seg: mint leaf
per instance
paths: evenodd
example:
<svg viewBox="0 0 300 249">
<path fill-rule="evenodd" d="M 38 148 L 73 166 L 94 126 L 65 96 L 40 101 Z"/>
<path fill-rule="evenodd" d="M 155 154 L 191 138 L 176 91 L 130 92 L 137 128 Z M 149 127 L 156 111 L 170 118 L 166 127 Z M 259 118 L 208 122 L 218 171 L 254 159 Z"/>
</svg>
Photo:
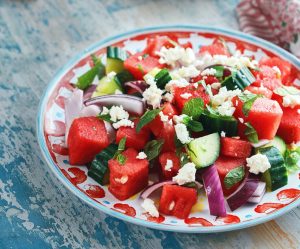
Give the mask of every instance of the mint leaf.
<svg viewBox="0 0 300 249">
<path fill-rule="evenodd" d="M 189 117 L 185 117 L 183 120 L 183 123 L 187 126 L 188 130 L 195 132 L 198 132 L 203 131 L 203 127 L 201 122 L 197 121 L 194 120 Z"/>
<path fill-rule="evenodd" d="M 104 115 L 99 114 L 97 117 L 102 120 L 109 122 L 112 122 L 110 118 L 111 118 L 109 114 L 102 114 Z"/>
<path fill-rule="evenodd" d="M 253 94 L 251 93 L 247 94 L 243 93 L 238 96 L 241 101 L 243 102 L 243 106 L 242 109 L 243 113 L 246 117 L 248 116 L 250 111 L 253 104 L 257 98 L 261 97 L 261 95 Z"/>
<path fill-rule="evenodd" d="M 161 107 L 160 109 L 148 110 L 146 111 L 140 119 L 136 127 L 136 131 L 139 133 L 142 128 L 153 120 L 159 113 L 162 109 Z"/>
<path fill-rule="evenodd" d="M 124 165 L 127 159 L 126 156 L 125 156 L 122 154 L 118 154 L 116 159 L 118 159 L 116 160 L 120 163 L 118 164 Z"/>
<path fill-rule="evenodd" d="M 292 173 L 300 169 L 300 147 L 295 146 L 297 147 L 292 146 L 294 147 L 287 149 L 287 150 L 284 156 L 285 164 L 287 169 L 289 173 Z"/>
<path fill-rule="evenodd" d="M 200 98 L 193 98 L 189 100 L 184 104 L 184 105 L 183 109 L 182 114 L 185 114 L 193 118 L 194 119 L 198 119 L 201 115 L 204 109 L 204 103 L 202 99 Z"/>
<path fill-rule="evenodd" d="M 164 145 L 164 140 L 162 139 L 158 140 L 152 140 L 147 143 L 144 149 L 145 154 L 147 155 L 147 160 L 151 161 L 152 160 L 156 158 L 160 153 L 162 149 L 163 143 Z"/>
<path fill-rule="evenodd" d="M 251 143 L 258 143 L 259 139 L 258 141 L 258 135 L 256 131 L 252 125 L 248 122 L 245 123 L 246 126 L 245 133 L 244 133 L 248 139 Z"/>
<path fill-rule="evenodd" d="M 118 151 L 124 151 L 125 150 L 126 138 L 127 137 L 123 137 L 120 141 L 118 147 Z"/>
<path fill-rule="evenodd" d="M 273 92 L 283 97 L 289 95 L 300 95 L 300 90 L 292 86 L 281 86 L 283 87 L 276 88 Z"/>
<path fill-rule="evenodd" d="M 245 171 L 244 166 L 240 166 L 238 167 L 233 169 L 227 173 L 224 179 L 224 184 L 226 189 L 229 189 L 237 183 L 241 181 L 244 177 L 245 175 Z"/>
</svg>

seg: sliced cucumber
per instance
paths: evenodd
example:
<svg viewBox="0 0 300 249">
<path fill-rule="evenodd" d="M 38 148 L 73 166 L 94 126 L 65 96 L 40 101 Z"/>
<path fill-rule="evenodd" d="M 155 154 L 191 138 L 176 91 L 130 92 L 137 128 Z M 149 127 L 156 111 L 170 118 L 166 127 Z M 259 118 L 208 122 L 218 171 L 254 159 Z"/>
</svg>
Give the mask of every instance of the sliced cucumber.
<svg viewBox="0 0 300 249">
<path fill-rule="evenodd" d="M 108 174 L 109 176 L 108 161 L 113 158 L 115 154 L 118 149 L 118 145 L 114 144 L 111 144 L 96 155 L 95 159 L 92 161 L 91 166 L 88 171 L 88 175 L 101 185 L 106 185 L 109 181 Z"/>
<path fill-rule="evenodd" d="M 163 89 L 164 89 L 167 83 L 173 79 L 171 77 L 168 70 L 166 69 L 161 69 L 155 76 L 155 80 L 158 87 L 158 88 Z"/>
<path fill-rule="evenodd" d="M 200 120 L 205 130 L 209 132 L 217 132 L 221 133 L 222 131 L 226 133 L 226 136 L 236 136 L 237 134 L 238 121 L 233 117 L 227 116 L 222 116 L 211 113 L 207 111 L 206 111 L 204 112 L 203 112 L 200 118 Z"/>
<path fill-rule="evenodd" d="M 209 135 L 198 138 L 194 140 L 188 144 L 187 152 L 190 157 L 191 161 L 195 164 L 197 168 L 201 168 L 206 167 L 211 165 L 215 162 L 219 155 L 220 149 L 220 137 L 218 133 L 214 133 Z"/>
<path fill-rule="evenodd" d="M 263 178 L 266 183 L 268 190 L 273 191 L 277 189 L 286 185 L 288 181 L 288 175 L 287 170 L 285 166 L 284 159 L 280 152 L 276 147 L 272 146 L 271 147 L 259 148 L 259 153 L 266 155 L 271 165 L 271 168 L 267 170 L 267 171 L 263 173 Z"/>
<path fill-rule="evenodd" d="M 111 47 L 107 47 L 107 53 L 106 70 L 106 74 L 107 74 L 113 71 L 114 72 L 118 73 L 123 71 L 124 69 L 124 59 L 125 61 L 127 57 L 127 53 L 121 48 L 117 47 L 113 47 L 109 46 Z"/>
<path fill-rule="evenodd" d="M 222 83 L 222 86 L 227 86 L 225 87 L 229 90 L 233 90 L 238 88 L 242 90 L 244 90 L 244 89 L 255 81 L 255 78 L 251 72 L 248 68 L 245 66 L 238 70 L 232 70 L 232 72 L 231 76 L 227 77 Z"/>
<path fill-rule="evenodd" d="M 277 148 L 280 152 L 282 156 L 284 156 L 287 149 L 286 143 L 285 143 L 283 139 L 277 136 L 275 136 L 273 140 L 269 143 L 263 146 L 264 147 L 268 147 L 273 146 Z"/>
<path fill-rule="evenodd" d="M 129 81 L 133 81 L 134 79 L 133 75 L 128 71 L 126 70 L 121 71 L 123 72 L 117 73 L 117 75 L 115 77 L 115 81 L 121 86 L 123 86 L 123 84 Z"/>
<path fill-rule="evenodd" d="M 162 70 L 156 67 L 154 68 L 149 72 L 145 75 L 144 74 L 144 79 L 146 79 L 149 75 L 153 77 L 154 77 Z"/>
<path fill-rule="evenodd" d="M 116 82 L 115 77 L 111 78 L 104 76 L 99 82 L 95 92 L 93 93 L 92 97 L 100 96 L 105 95 L 114 94 L 116 90 L 118 90 L 122 91 L 122 87 Z"/>
</svg>

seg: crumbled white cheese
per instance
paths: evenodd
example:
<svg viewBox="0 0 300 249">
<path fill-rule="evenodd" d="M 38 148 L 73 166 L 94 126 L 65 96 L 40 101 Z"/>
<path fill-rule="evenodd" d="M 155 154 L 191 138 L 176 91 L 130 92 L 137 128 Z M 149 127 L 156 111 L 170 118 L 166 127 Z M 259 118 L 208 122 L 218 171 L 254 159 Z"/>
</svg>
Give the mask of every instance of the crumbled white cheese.
<svg viewBox="0 0 300 249">
<path fill-rule="evenodd" d="M 143 59 L 143 57 L 141 56 L 139 56 L 137 57 L 139 61 L 142 61 Z"/>
<path fill-rule="evenodd" d="M 109 109 L 108 108 L 104 106 L 102 109 L 101 115 L 104 115 L 109 114 Z"/>
<path fill-rule="evenodd" d="M 244 119 L 242 118 L 238 118 L 238 120 L 242 123 L 244 123 Z"/>
<path fill-rule="evenodd" d="M 152 75 L 148 74 L 147 73 L 144 77 L 145 82 L 149 85 L 151 86 L 152 85 L 156 85 L 155 79 Z"/>
<path fill-rule="evenodd" d="M 197 83 L 193 83 L 193 86 L 196 88 L 198 88 L 199 84 Z"/>
<path fill-rule="evenodd" d="M 224 131 L 220 131 L 222 132 L 220 133 L 221 137 L 226 137 L 226 133 Z"/>
<path fill-rule="evenodd" d="M 153 217 L 159 217 L 159 213 L 155 205 L 154 206 L 154 201 L 148 198 L 146 198 L 141 205 L 142 208 Z"/>
<path fill-rule="evenodd" d="M 256 174 L 263 173 L 268 170 L 271 166 L 269 161 L 266 155 L 258 154 L 256 154 L 251 157 L 246 159 L 247 163 L 247 167 L 250 167 L 249 172 Z"/>
<path fill-rule="evenodd" d="M 168 122 L 169 118 L 167 115 L 165 115 L 161 110 L 159 113 L 160 118 L 162 122 Z"/>
<path fill-rule="evenodd" d="M 180 123 L 175 125 L 175 130 L 177 138 L 179 139 L 182 144 L 186 144 L 192 141 L 193 140 L 189 135 L 189 133 L 186 126 L 184 124 Z"/>
<path fill-rule="evenodd" d="M 115 129 L 119 129 L 121 127 L 129 127 L 134 128 L 134 123 L 130 120 L 126 119 L 122 119 L 118 121 L 112 124 L 112 125 Z"/>
<path fill-rule="evenodd" d="M 166 93 L 163 97 L 163 99 L 167 101 L 168 102 L 172 102 L 174 97 L 175 96 L 171 93 Z"/>
<path fill-rule="evenodd" d="M 169 159 L 167 159 L 166 164 L 164 169 L 167 171 L 171 171 L 171 170 L 173 166 L 173 161 Z"/>
<path fill-rule="evenodd" d="M 128 119 L 129 117 L 129 113 L 123 109 L 123 106 L 112 106 L 109 111 L 111 121 L 116 122 L 118 120 L 124 119 Z"/>
<path fill-rule="evenodd" d="M 191 93 L 184 93 L 180 95 L 181 98 L 186 99 L 190 98 L 192 95 Z"/>
<path fill-rule="evenodd" d="M 202 76 L 207 76 L 212 75 L 213 76 L 217 73 L 216 69 L 212 68 L 208 68 L 203 71 L 201 73 Z"/>
<path fill-rule="evenodd" d="M 165 89 L 166 90 L 170 92 L 172 92 L 173 88 L 173 86 L 181 88 L 185 87 L 189 85 L 189 82 L 183 78 L 182 78 L 175 80 L 175 79 L 170 81 L 166 84 Z"/>
<path fill-rule="evenodd" d="M 169 211 L 172 211 L 175 205 L 175 203 L 176 202 L 172 201 L 169 206 Z"/>
<path fill-rule="evenodd" d="M 176 124 L 183 123 L 183 119 L 189 116 L 185 115 L 187 114 L 183 114 L 179 115 L 175 115 L 173 116 L 173 120 Z"/>
<path fill-rule="evenodd" d="M 217 90 L 221 88 L 221 83 L 215 82 L 217 83 L 212 83 L 211 86 L 211 88 Z"/>
<path fill-rule="evenodd" d="M 118 89 L 116 89 L 114 94 L 123 94 L 123 92 Z"/>
<path fill-rule="evenodd" d="M 298 95 L 287 95 L 283 97 L 283 100 L 282 105 L 285 107 L 289 107 L 293 108 L 298 105 L 300 105 L 300 96 Z"/>
<path fill-rule="evenodd" d="M 225 116 L 232 116 L 235 110 L 235 106 L 234 108 L 231 101 L 225 101 L 227 102 L 223 102 L 220 106 L 217 107 L 217 111 L 218 111 L 220 115 Z"/>
<path fill-rule="evenodd" d="M 136 158 L 138 159 L 142 159 L 140 160 L 145 159 L 147 158 L 147 154 L 146 156 L 145 152 L 142 151 L 141 153 L 140 151 Z"/>
<path fill-rule="evenodd" d="M 162 99 L 162 95 L 163 91 L 156 86 L 155 84 L 151 84 L 143 93 L 143 99 L 148 103 L 146 104 L 152 105 L 154 109 L 159 107 Z"/>
<path fill-rule="evenodd" d="M 277 78 L 280 78 L 281 77 L 281 73 L 280 69 L 276 66 L 274 66 L 271 68 L 275 71 L 276 71 Z"/>
<path fill-rule="evenodd" d="M 300 114 L 300 109 L 299 110 L 298 108 L 297 113 Z"/>
<path fill-rule="evenodd" d="M 109 81 L 114 80 L 112 79 L 116 76 L 116 72 L 113 71 L 107 74 L 107 78 Z"/>
<path fill-rule="evenodd" d="M 196 168 L 194 163 L 188 162 L 190 163 L 186 163 L 183 167 L 179 169 L 178 174 L 174 177 L 173 178 L 173 182 L 174 180 L 177 184 L 182 185 L 186 183 L 187 183 L 195 181 Z"/>
<path fill-rule="evenodd" d="M 115 181 L 119 183 L 124 184 L 128 181 L 128 176 L 126 175 L 124 176 L 123 176 L 120 178 L 114 178 Z"/>
<path fill-rule="evenodd" d="M 167 64 L 173 67 L 174 67 L 179 63 L 180 65 L 187 66 L 191 64 L 195 61 L 196 58 L 194 52 L 191 48 L 185 48 L 178 46 L 176 46 L 172 48 L 167 48 L 163 46 L 160 51 L 155 53 L 160 56 L 159 63 L 163 64 Z"/>
<path fill-rule="evenodd" d="M 218 93 L 212 97 L 212 103 L 215 107 L 216 106 L 220 105 L 226 101 L 230 100 L 234 97 L 240 94 L 241 94 L 241 90 L 238 89 L 234 90 L 227 90 L 227 88 L 225 87 L 221 87 Z"/>
<path fill-rule="evenodd" d="M 200 72 L 194 65 L 191 65 L 187 67 L 181 67 L 177 72 L 180 77 L 185 78 L 190 78 L 198 76 Z"/>
</svg>

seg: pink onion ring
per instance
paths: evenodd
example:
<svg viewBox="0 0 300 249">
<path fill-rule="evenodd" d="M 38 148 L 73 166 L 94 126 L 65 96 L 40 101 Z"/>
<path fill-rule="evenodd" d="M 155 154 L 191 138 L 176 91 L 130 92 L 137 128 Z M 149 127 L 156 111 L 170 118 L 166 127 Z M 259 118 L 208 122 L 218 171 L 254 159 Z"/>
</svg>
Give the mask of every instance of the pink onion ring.
<svg viewBox="0 0 300 249">
<path fill-rule="evenodd" d="M 125 83 L 124 85 L 125 87 L 129 87 L 134 89 L 138 91 L 138 92 L 142 94 L 145 90 L 147 87 L 147 83 L 144 81 L 141 80 L 137 81 L 130 81 Z"/>
<path fill-rule="evenodd" d="M 251 145 L 255 148 L 257 148 L 265 145 L 269 143 L 271 141 L 266 139 L 261 139 L 261 141 L 260 139 L 258 143 L 251 143 Z"/>
</svg>

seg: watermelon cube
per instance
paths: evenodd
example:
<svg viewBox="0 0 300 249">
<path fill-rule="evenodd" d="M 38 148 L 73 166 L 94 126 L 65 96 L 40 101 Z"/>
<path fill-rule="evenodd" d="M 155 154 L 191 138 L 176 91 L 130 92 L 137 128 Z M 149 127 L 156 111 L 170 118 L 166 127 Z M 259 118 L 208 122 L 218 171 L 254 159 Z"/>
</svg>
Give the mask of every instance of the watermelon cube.
<svg viewBox="0 0 300 249">
<path fill-rule="evenodd" d="M 215 39 L 211 45 L 203 46 L 201 47 L 199 52 L 201 53 L 205 53 L 206 52 L 213 56 L 214 55 L 223 55 L 230 56 L 230 52 L 229 52 L 228 48 L 223 40 L 219 39 Z"/>
<path fill-rule="evenodd" d="M 108 163 L 110 174 L 110 181 L 109 190 L 117 199 L 121 200 L 125 200 L 144 189 L 148 184 L 148 180 L 149 164 L 148 160 L 144 159 L 137 159 L 138 152 L 134 148 L 130 148 L 125 151 L 121 154 L 126 158 L 124 164 L 120 163 L 117 158 L 109 160 Z"/>
<path fill-rule="evenodd" d="M 167 180 L 171 180 L 172 178 L 172 177 L 176 176 L 180 168 L 180 160 L 177 156 L 175 152 L 164 152 L 166 153 L 162 153 L 159 157 L 159 160 L 161 168 L 163 179 Z"/>
<path fill-rule="evenodd" d="M 283 107 L 283 114 L 279 127 L 277 134 L 282 138 L 284 139 L 287 144 L 294 142 L 296 143 L 300 141 L 300 115 L 298 111 L 298 109 L 287 108 Z"/>
<path fill-rule="evenodd" d="M 175 141 L 176 132 L 175 131 L 174 125 L 167 122 L 163 122 L 163 127 L 160 132 L 156 138 L 164 140 L 164 142 L 162 150 L 163 152 L 174 151 L 176 150 Z"/>
<path fill-rule="evenodd" d="M 183 219 L 188 217 L 191 211 L 193 205 L 196 203 L 197 199 L 197 193 L 196 189 L 181 186 L 173 185 L 164 185 L 162 191 L 159 204 L 159 211 L 164 214 L 168 215 L 172 215 L 180 219 Z"/>
<path fill-rule="evenodd" d="M 99 153 L 103 149 L 109 145 L 109 141 L 107 132 L 103 121 L 95 117 L 82 117 L 74 120 L 72 123 L 69 131 L 67 143 L 69 148 L 69 161 L 71 165 L 83 165 L 90 162 L 94 159 L 95 155 Z"/>
<path fill-rule="evenodd" d="M 221 153 L 222 155 L 227 156 L 239 158 L 246 158 L 250 156 L 251 154 L 252 147 L 250 142 L 243 140 L 234 138 L 226 137 L 222 137 L 221 140 Z"/>
</svg>

